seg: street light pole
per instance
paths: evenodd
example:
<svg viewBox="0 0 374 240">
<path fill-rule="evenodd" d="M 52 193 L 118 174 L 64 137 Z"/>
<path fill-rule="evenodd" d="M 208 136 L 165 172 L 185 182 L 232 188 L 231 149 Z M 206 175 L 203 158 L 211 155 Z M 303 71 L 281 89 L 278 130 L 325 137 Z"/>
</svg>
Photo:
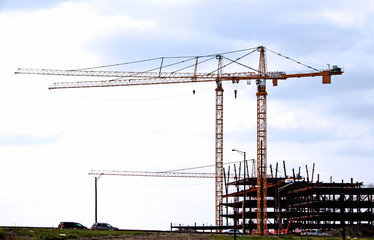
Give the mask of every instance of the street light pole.
<svg viewBox="0 0 374 240">
<path fill-rule="evenodd" d="M 102 175 L 97 176 L 99 177 L 95 177 L 95 223 L 97 223 L 97 183 L 99 179 Z"/>
<path fill-rule="evenodd" d="M 245 210 L 246 194 L 246 186 L 245 182 L 246 174 L 246 153 L 245 151 L 241 151 L 236 149 L 232 149 L 232 151 L 235 151 L 243 155 L 244 159 L 244 195 L 242 207 L 242 225 L 243 234 L 245 234 Z"/>
</svg>

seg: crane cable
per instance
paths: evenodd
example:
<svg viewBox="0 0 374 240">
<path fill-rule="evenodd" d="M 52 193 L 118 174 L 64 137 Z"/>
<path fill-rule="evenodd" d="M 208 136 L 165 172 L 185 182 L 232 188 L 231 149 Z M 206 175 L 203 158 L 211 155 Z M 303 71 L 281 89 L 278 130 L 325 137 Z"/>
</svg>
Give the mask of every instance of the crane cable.
<svg viewBox="0 0 374 240">
<path fill-rule="evenodd" d="M 231 62 L 221 67 L 224 68 L 234 63 L 247 68 L 253 71 L 258 72 L 258 70 L 246 65 L 239 62 L 238 61 L 249 55 L 254 52 L 257 51 L 258 47 L 250 48 L 219 53 L 197 56 L 184 56 L 166 57 L 162 57 L 152 58 L 134 61 L 119 63 L 115 64 L 103 65 L 94 67 L 90 67 L 72 70 L 73 71 L 91 70 L 94 69 L 103 68 L 133 64 L 146 62 L 158 60 L 161 60 L 161 66 L 159 67 L 150 69 L 145 71 L 139 72 L 139 74 L 145 73 L 157 70 L 161 71 L 162 69 L 184 63 L 194 60 L 197 58 L 209 58 L 196 64 L 201 64 L 214 59 L 218 55 L 220 55 L 227 60 Z M 282 57 L 313 70 L 314 71 L 319 71 L 319 70 L 311 66 L 296 60 L 267 48 L 265 49 L 277 55 Z M 243 52 L 245 51 L 251 51 L 234 60 L 233 60 L 223 55 L 233 54 L 234 53 Z M 184 60 L 176 62 L 163 66 L 164 59 L 184 59 Z M 195 66 L 195 64 L 192 64 L 185 67 L 176 70 L 171 73 L 175 73 L 186 69 Z M 112 79 L 113 80 L 121 80 L 126 78 L 121 77 Z M 214 73 L 219 70 L 215 70 L 207 74 L 209 75 Z"/>
<path fill-rule="evenodd" d="M 302 63 L 299 61 L 293 59 L 289 57 L 283 55 L 279 53 L 274 51 L 267 48 L 265 49 L 275 54 L 285 58 L 298 64 L 302 65 L 315 71 L 321 71 L 317 69 L 306 64 Z"/>
<path fill-rule="evenodd" d="M 243 58 L 256 51 L 256 49 L 240 57 L 235 60 L 232 60 L 224 56 L 221 56 L 227 60 L 231 61 L 230 62 L 222 66 L 222 69 L 233 63 L 236 63 L 237 64 L 245 67 L 255 71 L 257 72 L 259 71 L 255 69 L 243 64 L 238 62 L 238 60 L 242 59 Z M 208 74 L 209 75 L 217 71 L 218 71 L 218 69 L 213 71 Z"/>
<path fill-rule="evenodd" d="M 185 56 L 163 57 L 159 57 L 140 60 L 135 61 L 125 62 L 114 64 L 104 65 L 84 68 L 72 70 L 73 71 L 91 70 L 94 69 L 104 68 L 117 66 L 133 64 L 146 62 L 163 59 L 174 59 L 189 58 L 188 60 L 184 60 L 176 63 L 170 64 L 164 67 L 172 66 L 198 58 L 214 57 L 218 55 L 224 55 L 241 52 L 246 51 L 253 50 L 253 51 L 245 55 L 245 56 L 257 50 L 257 47 L 253 48 L 250 48 L 244 49 L 225 52 L 220 53 L 212 54 L 197 56 Z M 265 49 L 277 55 L 287 59 L 296 63 L 302 65 L 315 71 L 319 71 L 319 70 L 313 67 L 296 60 L 279 53 L 272 50 L 268 48 Z M 226 57 L 223 57 L 230 61 L 235 62 L 238 64 L 256 71 L 258 70 L 256 70 L 247 66 L 236 62 L 239 59 L 235 60 L 232 60 Z M 149 70 L 145 71 L 148 72 L 154 70 L 159 69 L 160 68 L 156 68 L 154 69 Z M 186 68 L 181 69 L 182 70 Z M 179 71 L 181 70 L 176 70 Z"/>
<path fill-rule="evenodd" d="M 250 48 L 238 50 L 231 51 L 213 54 L 210 54 L 198 56 L 187 56 L 161 57 L 152 58 L 134 61 L 118 63 L 116 64 L 103 65 L 99 66 L 89 67 L 79 69 L 71 70 L 74 71 L 90 70 L 94 69 L 111 67 L 125 65 L 140 63 L 152 61 L 157 60 L 159 60 L 163 58 L 166 59 L 174 59 L 189 58 L 196 59 L 197 57 L 199 58 L 214 57 L 217 55 L 224 55 L 229 54 L 257 49 L 257 47 L 255 48 Z"/>
<path fill-rule="evenodd" d="M 197 169 L 210 167 L 214 167 L 216 165 L 206 165 L 206 166 L 190 167 L 191 168 L 178 169 L 163 171 L 161 172 L 174 172 L 188 170 Z M 243 161 L 235 161 L 233 162 L 223 163 L 223 165 L 231 164 L 235 163 L 239 163 Z M 246 159 L 246 161 L 251 160 L 253 159 Z"/>
<path fill-rule="evenodd" d="M 195 59 L 197 58 L 193 57 L 195 58 L 190 58 L 186 60 L 181 61 L 173 63 L 163 66 L 162 65 L 164 57 L 159 57 L 161 58 L 157 58 L 162 60 L 161 65 L 161 67 L 154 68 L 140 72 L 136 73 L 134 73 L 134 75 L 141 74 L 157 70 L 160 70 L 160 74 L 161 73 L 161 69 L 164 68 L 176 65 L 190 61 L 194 60 Z M 110 79 L 114 81 L 117 80 L 125 79 L 127 77 L 117 77 L 119 78 Z"/>
<path fill-rule="evenodd" d="M 212 55 L 198 56 L 191 57 L 193 56 L 188 56 L 188 58 L 188 59 L 173 63 L 167 64 L 169 65 L 162 66 L 163 60 L 165 58 L 187 58 L 187 57 L 163 57 L 148 59 L 140 61 L 135 61 L 130 63 L 135 63 L 154 60 L 159 59 L 161 59 L 162 63 L 161 62 L 161 67 L 154 68 L 144 71 L 137 73 L 140 74 L 145 73 L 157 70 L 160 70 L 161 73 L 161 69 L 173 66 L 187 62 L 194 60 L 197 58 L 209 58 L 207 59 L 199 62 L 198 64 L 200 64 L 204 63 L 213 59 L 218 55 L 219 55 L 221 54 L 211 54 Z M 252 51 L 240 57 L 235 60 L 232 60 L 226 57 L 223 57 L 226 59 L 230 61 L 232 61 L 221 68 L 224 68 L 233 63 L 236 63 L 240 65 L 248 68 L 257 72 L 257 70 L 248 66 L 245 65 L 238 62 L 237 61 L 243 58 L 256 51 L 257 48 L 253 50 L 251 49 L 240 50 L 223 53 L 222 52 L 221 55 L 248 50 L 252 50 Z M 195 64 L 192 64 L 185 67 L 176 70 L 171 73 L 175 73 L 191 67 L 195 66 Z M 119 77 L 111 80 L 118 80 L 125 79 L 125 77 Z M 209 73 L 208 74 L 208 75 L 212 74 L 218 70 L 215 70 Z M 113 65 L 106 65 L 109 66 L 115 66 Z"/>
</svg>

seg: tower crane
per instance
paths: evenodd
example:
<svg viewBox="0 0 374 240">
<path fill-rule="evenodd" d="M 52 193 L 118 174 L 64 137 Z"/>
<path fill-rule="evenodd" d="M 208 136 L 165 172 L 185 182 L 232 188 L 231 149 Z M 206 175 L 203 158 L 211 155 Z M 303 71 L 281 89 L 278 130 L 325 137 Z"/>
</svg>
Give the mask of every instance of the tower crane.
<svg viewBox="0 0 374 240">
<path fill-rule="evenodd" d="M 262 234 L 267 231 L 267 183 L 266 179 L 267 153 L 267 102 L 266 81 L 271 80 L 274 86 L 278 86 L 278 81 L 293 78 L 311 77 L 322 76 L 322 84 L 331 84 L 331 75 L 340 75 L 344 72 L 338 67 L 333 65 L 332 69 L 320 70 L 310 67 L 294 60 L 296 62 L 312 69 L 313 72 L 288 74 L 282 71 L 272 72 L 267 72 L 265 51 L 265 47 L 261 46 L 256 48 L 245 56 L 256 51 L 260 51 L 260 57 L 258 69 L 249 68 L 254 72 L 246 72 L 224 73 L 223 68 L 229 64 L 223 66 L 223 58 L 229 60 L 233 63 L 244 65 L 237 62 L 242 58 L 234 60 L 225 58 L 223 54 L 212 55 L 218 60 L 218 69 L 209 73 L 197 73 L 197 66 L 199 57 L 195 57 L 196 61 L 195 67 L 193 72 L 162 72 L 162 62 L 159 72 L 153 71 L 136 72 L 122 71 L 106 71 L 82 70 L 31 69 L 29 68 L 20 68 L 14 73 L 19 74 L 31 74 L 73 76 L 108 77 L 114 79 L 95 81 L 61 82 L 54 83 L 49 89 L 83 88 L 102 87 L 128 86 L 143 85 L 168 84 L 185 83 L 216 82 L 216 116 L 215 149 L 215 170 L 216 208 L 215 206 L 216 225 L 221 226 L 223 222 L 220 216 L 222 212 L 222 205 L 221 207 L 223 192 L 223 91 L 222 82 L 229 81 L 233 83 L 237 83 L 242 80 L 255 80 L 257 87 L 257 197 L 257 231 Z M 273 52 L 280 56 L 286 57 L 278 53 Z"/>
<path fill-rule="evenodd" d="M 88 175 L 99 175 L 124 176 L 133 176 L 154 177 L 174 177 L 181 178 L 179 177 L 186 178 L 216 178 L 216 174 L 214 173 L 208 173 L 180 172 L 164 171 L 160 172 L 142 171 L 127 171 L 107 170 L 91 170 Z"/>
</svg>

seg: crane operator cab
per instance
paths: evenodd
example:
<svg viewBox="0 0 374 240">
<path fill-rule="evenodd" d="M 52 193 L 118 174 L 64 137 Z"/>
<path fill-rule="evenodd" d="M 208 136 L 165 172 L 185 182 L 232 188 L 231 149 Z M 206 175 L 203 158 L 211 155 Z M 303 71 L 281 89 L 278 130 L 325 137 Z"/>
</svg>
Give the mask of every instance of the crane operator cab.
<svg viewBox="0 0 374 240">
<path fill-rule="evenodd" d="M 266 80 L 264 79 L 256 79 L 256 83 L 258 90 L 259 91 L 265 89 L 266 85 Z"/>
<path fill-rule="evenodd" d="M 341 72 L 341 68 L 336 65 L 333 65 L 331 70 L 329 71 L 334 72 Z"/>
</svg>

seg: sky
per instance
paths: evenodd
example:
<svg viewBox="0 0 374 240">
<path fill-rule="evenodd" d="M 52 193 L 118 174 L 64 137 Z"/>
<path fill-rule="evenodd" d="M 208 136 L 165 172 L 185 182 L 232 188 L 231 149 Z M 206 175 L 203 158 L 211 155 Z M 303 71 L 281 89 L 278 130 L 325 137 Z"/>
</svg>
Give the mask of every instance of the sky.
<svg viewBox="0 0 374 240">
<path fill-rule="evenodd" d="M 199 56 L 262 46 L 319 69 L 326 69 L 328 64 L 341 66 L 345 74 L 332 77 L 332 84 L 323 86 L 321 78 L 290 79 L 279 82 L 277 88 L 268 83 L 268 165 L 286 161 L 288 171 L 301 167 L 303 176 L 307 165 L 310 171 L 314 162 L 321 181 L 328 182 L 331 176 L 337 182 L 354 180 L 368 184 L 374 183 L 372 162 L 374 154 L 374 76 L 372 64 L 374 60 L 374 2 L 369 0 L 319 0 L 315 1 L 237 0 L 230 1 L 214 0 L 98 0 L 52 1 L 0 0 L 0 99 L 1 103 L 0 134 L 0 226 L 35 226 L 56 227 L 60 221 L 75 221 L 90 227 L 94 221 L 94 177 L 87 174 L 92 170 L 161 171 L 215 165 L 215 83 L 203 83 L 84 89 L 47 90 L 53 82 L 64 81 L 96 80 L 89 78 L 13 74 L 19 68 L 78 69 L 161 57 L 180 56 Z M 107 222 L 119 228 L 136 229 L 170 229 L 170 223 L 190 225 L 197 224 L 213 225 L 215 221 L 215 180 L 202 179 L 102 176 L 98 182 L 98 221 Z M 248 159 L 256 158 L 256 86 L 242 82 L 234 85 L 228 82 L 224 84 L 224 163 L 239 161 L 244 157 L 231 149 L 245 151 Z M 305 71 L 309 70 L 267 51 L 268 71 Z M 134 65 L 125 65 L 105 70 L 142 71 L 161 65 L 157 62 Z M 258 52 L 254 52 L 245 63 L 256 69 L 258 65 Z M 238 66 L 223 71 L 249 71 Z M 207 70 L 218 63 L 213 62 L 200 71 Z M 213 167 L 199 170 L 206 172 L 215 172 Z M 238 91 L 238 98 L 234 98 L 234 90 Z"/>
</svg>

